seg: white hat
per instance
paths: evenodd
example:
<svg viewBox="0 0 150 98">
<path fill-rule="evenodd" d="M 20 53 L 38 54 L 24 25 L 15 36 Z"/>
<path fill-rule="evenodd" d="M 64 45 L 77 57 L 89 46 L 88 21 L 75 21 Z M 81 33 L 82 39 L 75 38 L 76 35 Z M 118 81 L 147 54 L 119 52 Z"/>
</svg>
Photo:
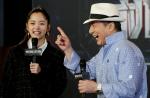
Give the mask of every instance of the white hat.
<svg viewBox="0 0 150 98">
<path fill-rule="evenodd" d="M 92 4 L 91 7 L 90 15 L 88 20 L 87 20 L 82 24 L 84 24 L 94 21 L 116 21 L 121 22 L 125 20 L 119 16 L 119 11 L 116 5 L 111 3 L 95 3 L 97 4 Z"/>
</svg>

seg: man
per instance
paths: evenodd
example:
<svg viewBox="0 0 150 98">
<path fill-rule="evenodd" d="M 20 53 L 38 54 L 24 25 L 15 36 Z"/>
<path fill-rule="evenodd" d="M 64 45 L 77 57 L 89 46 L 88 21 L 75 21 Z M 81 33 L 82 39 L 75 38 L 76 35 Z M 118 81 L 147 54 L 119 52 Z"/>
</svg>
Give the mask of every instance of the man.
<svg viewBox="0 0 150 98">
<path fill-rule="evenodd" d="M 107 3 L 96 3 L 98 4 L 93 4 L 91 7 L 90 15 L 89 19 L 84 22 L 84 24 L 88 23 L 90 25 L 89 32 L 92 36 L 96 39 L 97 45 L 102 46 L 102 47 L 98 53 L 90 60 L 86 62 L 86 69 L 90 74 L 90 76 L 91 80 L 80 80 L 78 86 L 80 93 L 97 93 L 98 97 L 99 98 L 147 98 L 147 82 L 146 73 L 147 67 L 145 64 L 144 58 L 139 48 L 134 44 L 128 40 L 127 40 L 125 36 L 125 32 L 121 31 L 121 26 L 120 22 L 125 21 L 119 16 L 119 12 L 115 4 Z M 71 45 L 71 43 L 68 37 L 60 27 L 58 27 L 58 30 L 61 34 L 57 36 L 56 44 L 63 50 L 65 54 L 64 65 L 73 73 L 79 72 L 80 68 L 79 63 L 80 59 L 79 55 L 75 52 Z M 94 82 L 93 79 L 97 79 Z"/>
</svg>

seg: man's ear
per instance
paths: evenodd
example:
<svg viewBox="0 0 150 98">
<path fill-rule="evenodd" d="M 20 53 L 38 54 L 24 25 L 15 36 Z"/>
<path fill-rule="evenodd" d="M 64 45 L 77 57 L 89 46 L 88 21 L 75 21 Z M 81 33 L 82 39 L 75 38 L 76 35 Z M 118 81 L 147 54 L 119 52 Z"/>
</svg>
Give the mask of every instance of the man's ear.
<svg viewBox="0 0 150 98">
<path fill-rule="evenodd" d="M 112 22 L 108 24 L 108 27 L 110 32 L 114 31 L 115 27 L 115 26 L 114 22 Z"/>
</svg>

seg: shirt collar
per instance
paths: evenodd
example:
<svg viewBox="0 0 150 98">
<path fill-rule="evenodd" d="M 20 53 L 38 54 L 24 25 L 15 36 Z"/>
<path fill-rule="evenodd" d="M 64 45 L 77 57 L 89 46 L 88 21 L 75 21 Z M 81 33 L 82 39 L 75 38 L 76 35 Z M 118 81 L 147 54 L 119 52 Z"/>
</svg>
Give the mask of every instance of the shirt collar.
<svg viewBox="0 0 150 98">
<path fill-rule="evenodd" d="M 46 38 L 44 43 L 45 44 L 43 44 L 39 47 L 38 48 L 38 49 L 42 49 L 42 53 L 41 54 L 43 53 L 46 48 L 48 44 Z M 32 47 L 32 43 L 30 38 L 27 43 L 28 48 L 31 49 Z"/>
<path fill-rule="evenodd" d="M 114 33 L 110 36 L 106 37 L 106 45 L 112 44 L 122 39 L 126 39 L 125 34 L 125 32 L 121 31 L 120 32 L 116 32 Z"/>
</svg>

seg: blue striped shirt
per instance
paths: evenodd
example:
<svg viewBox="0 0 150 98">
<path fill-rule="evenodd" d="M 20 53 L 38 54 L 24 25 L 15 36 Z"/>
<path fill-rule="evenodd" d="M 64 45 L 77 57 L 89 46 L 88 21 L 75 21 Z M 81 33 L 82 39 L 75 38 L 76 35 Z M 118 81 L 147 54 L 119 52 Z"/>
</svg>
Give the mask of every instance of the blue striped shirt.
<svg viewBox="0 0 150 98">
<path fill-rule="evenodd" d="M 97 83 L 101 83 L 102 87 L 103 94 L 98 94 L 98 98 L 147 98 L 147 79 L 146 75 L 147 67 L 145 63 L 144 58 L 139 48 L 134 44 L 125 38 L 124 32 L 117 32 L 112 35 L 106 38 L 106 43 L 94 57 L 85 64 L 87 64 L 86 69 L 90 74 L 91 79 L 95 78 Z M 79 64 L 80 57 L 79 56 L 74 50 L 71 57 L 71 59 L 69 62 L 65 57 L 64 61 L 64 65 L 73 73 L 78 72 L 80 71 Z"/>
</svg>

